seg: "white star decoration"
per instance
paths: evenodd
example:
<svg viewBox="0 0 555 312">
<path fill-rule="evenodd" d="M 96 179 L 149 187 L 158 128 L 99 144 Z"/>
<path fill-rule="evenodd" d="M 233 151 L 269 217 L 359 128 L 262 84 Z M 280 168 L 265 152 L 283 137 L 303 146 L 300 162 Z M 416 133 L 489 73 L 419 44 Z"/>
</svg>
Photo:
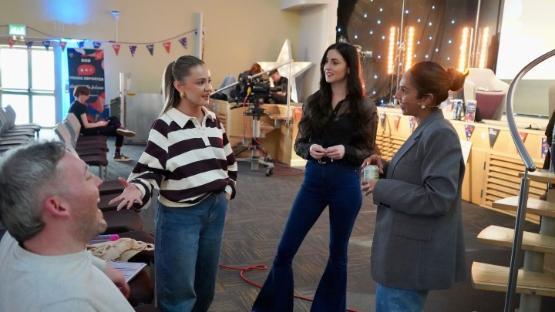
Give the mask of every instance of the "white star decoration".
<svg viewBox="0 0 555 312">
<path fill-rule="evenodd" d="M 291 100 L 297 102 L 298 100 L 296 85 L 296 77 L 300 75 L 308 69 L 312 64 L 311 62 L 292 62 L 290 66 L 288 65 L 284 65 L 278 68 L 280 75 L 289 79 L 291 87 Z M 276 61 L 274 62 L 258 62 L 264 71 L 270 70 L 278 66 L 288 62 L 292 60 L 291 45 L 289 39 L 286 39 L 283 45 Z M 289 70 L 291 67 L 291 75 L 289 75 Z"/>
</svg>

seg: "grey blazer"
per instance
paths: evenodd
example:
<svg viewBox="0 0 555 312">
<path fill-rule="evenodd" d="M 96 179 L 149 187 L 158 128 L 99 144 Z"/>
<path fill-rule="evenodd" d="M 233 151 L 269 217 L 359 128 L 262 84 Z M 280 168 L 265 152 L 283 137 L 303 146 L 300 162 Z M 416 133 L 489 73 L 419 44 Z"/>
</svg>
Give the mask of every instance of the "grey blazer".
<svg viewBox="0 0 555 312">
<path fill-rule="evenodd" d="M 461 215 L 461 188 L 465 169 L 458 136 L 449 122 L 443 118 L 442 111 L 436 110 L 423 121 L 392 158 L 385 171 L 385 178 L 378 181 L 374 189 L 373 198 L 378 207 L 371 256 L 371 267 L 374 280 L 387 287 L 421 290 L 442 289 L 449 288 L 454 282 L 464 279 L 466 271 L 465 266 L 463 234 Z"/>
</svg>

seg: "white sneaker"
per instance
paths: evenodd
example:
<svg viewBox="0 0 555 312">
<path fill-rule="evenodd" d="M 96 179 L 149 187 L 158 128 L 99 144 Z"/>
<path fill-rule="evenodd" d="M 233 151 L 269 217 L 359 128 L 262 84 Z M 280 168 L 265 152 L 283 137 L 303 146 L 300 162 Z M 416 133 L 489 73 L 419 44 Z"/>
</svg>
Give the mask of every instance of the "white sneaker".
<svg viewBox="0 0 555 312">
<path fill-rule="evenodd" d="M 122 136 L 127 137 L 132 137 L 136 135 L 136 133 L 135 132 L 128 129 L 123 128 L 119 128 L 115 130 L 117 131 L 117 133 Z"/>
<path fill-rule="evenodd" d="M 114 156 L 114 160 L 120 162 L 126 162 L 131 160 L 132 159 L 127 156 L 122 154 L 121 154 Z"/>
</svg>

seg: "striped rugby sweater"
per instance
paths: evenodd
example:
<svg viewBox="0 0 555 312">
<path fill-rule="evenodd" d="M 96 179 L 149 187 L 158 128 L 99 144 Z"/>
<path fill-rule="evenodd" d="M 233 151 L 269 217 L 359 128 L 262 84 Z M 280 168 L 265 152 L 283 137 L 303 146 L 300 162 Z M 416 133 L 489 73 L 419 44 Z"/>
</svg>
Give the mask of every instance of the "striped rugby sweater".
<svg viewBox="0 0 555 312">
<path fill-rule="evenodd" d="M 216 117 L 214 113 L 203 107 L 204 117 L 201 121 L 194 117 L 189 116 L 174 108 L 167 111 L 155 121 L 150 131 L 148 141 L 145 149 L 132 172 L 128 180 L 136 185 L 143 195 L 143 203 L 146 204 L 151 199 L 153 188 L 158 189 L 160 194 L 159 199 L 162 204 L 169 207 L 186 207 L 194 205 L 208 197 L 211 193 L 225 191 L 233 198 L 235 194 L 235 185 L 237 177 L 237 164 L 223 126 Z"/>
</svg>

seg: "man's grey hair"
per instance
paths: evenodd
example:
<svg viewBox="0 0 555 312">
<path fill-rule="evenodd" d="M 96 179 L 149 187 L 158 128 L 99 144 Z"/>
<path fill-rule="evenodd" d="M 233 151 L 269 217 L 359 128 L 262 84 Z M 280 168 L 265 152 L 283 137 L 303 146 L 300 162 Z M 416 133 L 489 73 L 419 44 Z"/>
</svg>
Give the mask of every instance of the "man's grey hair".
<svg viewBox="0 0 555 312">
<path fill-rule="evenodd" d="M 0 220 L 15 239 L 21 243 L 33 237 L 44 228 L 44 223 L 41 217 L 41 204 L 44 199 L 43 188 L 56 179 L 58 162 L 65 156 L 66 148 L 62 142 L 44 142 L 34 143 L 10 151 L 0 159 Z"/>
</svg>

